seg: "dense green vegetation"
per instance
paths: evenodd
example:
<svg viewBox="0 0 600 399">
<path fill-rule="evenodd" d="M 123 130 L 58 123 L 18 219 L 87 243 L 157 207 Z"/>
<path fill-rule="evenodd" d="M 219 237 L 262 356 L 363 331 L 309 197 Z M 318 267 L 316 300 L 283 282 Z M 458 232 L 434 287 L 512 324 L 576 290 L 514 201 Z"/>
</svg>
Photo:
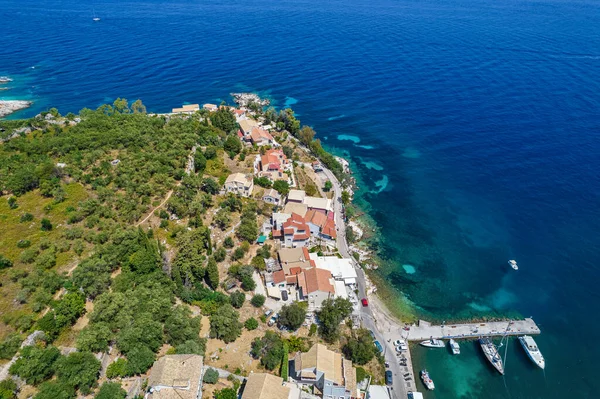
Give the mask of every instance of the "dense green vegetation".
<svg viewBox="0 0 600 399">
<path fill-rule="evenodd" d="M 22 121 L 0 121 L 0 136 L 8 137 L 13 128 L 28 127 L 31 131 L 0 144 L 0 220 L 4 225 L 0 241 L 0 310 L 2 314 L 0 358 L 9 359 L 16 354 L 20 357 L 10 368 L 10 373 L 37 387 L 35 398 L 68 398 L 95 394 L 95 398 L 123 398 L 126 392 L 116 383 L 108 382 L 97 388 L 100 365 L 94 355 L 114 345 L 121 356 L 106 369 L 108 379 L 137 375 L 148 371 L 164 344 L 171 353 L 204 355 L 206 340 L 199 338 L 200 318 L 193 317 L 188 304 L 196 305 L 210 320 L 210 337 L 232 343 L 240 336 L 243 326 L 248 330 L 258 329 L 258 320 L 249 317 L 242 325 L 237 309 L 243 308 L 247 294 L 238 290 L 227 296 L 223 290 L 233 280 L 244 291 L 255 290 L 254 271 L 265 269 L 264 259 L 271 256 L 271 248 L 266 244 L 254 254 L 249 250 L 259 234 L 257 217 L 265 211 L 254 200 L 218 195 L 231 166 L 253 152 L 244 148 L 236 134 L 238 127 L 231 112 L 224 107 L 204 118 L 147 115 L 140 100 L 130 105 L 123 98 L 94 110 L 85 109 L 64 119 L 53 108 L 50 121 L 40 117 Z M 264 117 L 300 140 L 338 175 L 342 168 L 333 157 L 323 151 L 311 128 L 302 127 L 290 109 L 277 113 L 268 109 Z M 280 366 L 283 375 L 287 351 L 281 338 L 273 332 L 252 343 L 252 353 L 270 371 Z M 334 313 L 321 312 L 326 325 L 321 332 L 327 340 L 338 336 L 334 321 L 345 319 L 344 307 L 336 302 Z M 293 330 L 304 322 L 305 309 L 295 304 L 283 308 L 280 323 Z M 239 217 L 240 223 L 218 246 L 211 240 L 211 227 L 229 230 Z M 23 338 L 36 329 L 45 333 L 35 345 L 19 349 Z M 160 228 L 149 229 L 136 226 L 151 211 L 160 222 Z M 257 178 L 257 185 L 273 188 L 286 195 L 290 185 Z M 15 397 L 17 389 L 9 381 L 0 382 L 0 399 Z M 264 306 L 265 296 L 255 294 L 250 302 L 255 307 Z M 57 347 L 76 346 L 78 351 L 63 357 Z M 214 395 L 225 399 L 236 391 L 225 389 Z M 193 155 L 194 169 L 186 172 L 188 157 Z M 292 159 L 293 148 L 285 145 L 284 152 Z M 289 342 L 295 350 L 304 342 Z M 228 261 L 240 262 L 223 269 Z M 171 194 L 165 206 L 158 206 Z"/>
<path fill-rule="evenodd" d="M 285 351 L 284 343 L 280 336 L 276 333 L 268 330 L 262 338 L 255 338 L 252 343 L 251 355 L 255 358 L 259 359 L 262 366 L 269 370 L 273 370 L 280 365 Z"/>
<path fill-rule="evenodd" d="M 318 318 L 320 322 L 319 328 L 319 332 L 324 340 L 328 342 L 335 342 L 339 337 L 340 323 L 350 315 L 352 311 L 352 305 L 349 300 L 340 297 L 333 299 L 327 299 L 323 301 L 321 309 L 318 313 Z"/>
<path fill-rule="evenodd" d="M 363 365 L 369 362 L 377 353 L 372 336 L 366 329 L 361 329 L 357 330 L 353 330 L 351 335 L 343 347 L 343 352 L 345 356 L 356 364 Z"/>
<path fill-rule="evenodd" d="M 284 305 L 281 309 L 279 313 L 279 324 L 286 327 L 291 330 L 296 330 L 304 323 L 306 315 L 306 311 L 305 307 L 301 306 L 296 302 L 294 302 L 289 305 Z"/>
</svg>

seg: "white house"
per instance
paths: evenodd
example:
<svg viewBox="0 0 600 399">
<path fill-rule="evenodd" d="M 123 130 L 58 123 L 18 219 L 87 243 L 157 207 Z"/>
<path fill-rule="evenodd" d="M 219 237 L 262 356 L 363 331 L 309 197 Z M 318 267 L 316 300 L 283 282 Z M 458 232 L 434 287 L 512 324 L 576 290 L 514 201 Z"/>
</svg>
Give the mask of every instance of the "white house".
<svg viewBox="0 0 600 399">
<path fill-rule="evenodd" d="M 326 256 L 320 257 L 315 253 L 309 253 L 310 258 L 318 268 L 328 270 L 336 280 L 344 281 L 344 284 L 348 285 L 352 285 L 356 284 L 357 277 L 357 273 L 352 263 L 352 260 L 348 258 L 339 258 L 336 256 Z"/>
<path fill-rule="evenodd" d="M 252 176 L 248 177 L 241 173 L 235 173 L 228 176 L 224 185 L 226 192 L 228 192 L 247 197 L 251 196 L 253 189 L 254 184 Z"/>
</svg>

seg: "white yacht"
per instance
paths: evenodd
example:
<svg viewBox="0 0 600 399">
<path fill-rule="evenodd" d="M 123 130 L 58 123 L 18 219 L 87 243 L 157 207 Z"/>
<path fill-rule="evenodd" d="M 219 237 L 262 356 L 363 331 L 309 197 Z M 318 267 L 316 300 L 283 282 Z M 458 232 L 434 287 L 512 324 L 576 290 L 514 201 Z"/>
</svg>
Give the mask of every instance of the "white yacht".
<svg viewBox="0 0 600 399">
<path fill-rule="evenodd" d="M 522 346 L 525 350 L 528 356 L 536 365 L 542 369 L 546 368 L 545 367 L 545 361 L 543 356 L 534 340 L 531 336 L 525 335 L 518 338 Z"/>
<path fill-rule="evenodd" d="M 453 354 L 456 355 L 460 354 L 460 347 L 458 343 L 453 339 L 450 339 L 449 344 L 450 347 Z"/>
<path fill-rule="evenodd" d="M 519 269 L 517 264 L 516 260 L 509 260 L 508 263 L 514 270 L 518 270 Z"/>
<path fill-rule="evenodd" d="M 435 388 L 434 382 L 433 382 L 428 373 L 427 370 L 421 370 L 420 375 L 422 380 L 424 384 L 428 390 L 434 390 Z"/>
<path fill-rule="evenodd" d="M 484 354 L 489 361 L 492 365 L 500 374 L 504 375 L 504 367 L 502 359 L 495 344 L 488 338 L 480 338 L 479 341 L 482 350 Z"/>
<path fill-rule="evenodd" d="M 442 340 L 434 339 L 432 337 L 428 340 L 423 341 L 419 344 L 425 347 L 432 348 L 444 348 L 445 346 Z"/>
</svg>

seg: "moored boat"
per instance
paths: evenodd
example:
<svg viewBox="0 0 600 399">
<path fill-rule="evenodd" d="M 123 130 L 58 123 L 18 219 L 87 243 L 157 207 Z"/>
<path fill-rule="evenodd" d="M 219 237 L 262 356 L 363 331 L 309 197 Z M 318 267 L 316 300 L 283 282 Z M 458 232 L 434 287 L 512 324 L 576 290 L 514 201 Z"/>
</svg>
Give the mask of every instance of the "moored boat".
<svg viewBox="0 0 600 399">
<path fill-rule="evenodd" d="M 492 365 L 500 374 L 504 375 L 504 367 L 502 359 L 498 352 L 496 345 L 488 338 L 480 338 L 479 341 L 482 350 L 484 354 L 488 360 Z"/>
<path fill-rule="evenodd" d="M 514 270 L 518 270 L 519 269 L 517 264 L 516 260 L 509 260 L 508 263 Z"/>
<path fill-rule="evenodd" d="M 531 361 L 543 370 L 545 367 L 545 360 L 535 341 L 531 336 L 525 335 L 518 338 L 522 346 L 526 352 Z"/>
<path fill-rule="evenodd" d="M 425 386 L 428 390 L 433 390 L 436 388 L 435 387 L 434 383 L 430 377 L 428 372 L 425 369 L 420 371 L 420 376 Z"/>
<path fill-rule="evenodd" d="M 458 343 L 453 339 L 450 339 L 449 344 L 451 350 L 454 355 L 456 355 L 460 354 L 460 347 Z"/>
<path fill-rule="evenodd" d="M 441 348 L 445 347 L 445 346 L 442 340 L 435 339 L 432 337 L 428 340 L 423 341 L 419 344 L 425 347 L 432 348 Z"/>
</svg>

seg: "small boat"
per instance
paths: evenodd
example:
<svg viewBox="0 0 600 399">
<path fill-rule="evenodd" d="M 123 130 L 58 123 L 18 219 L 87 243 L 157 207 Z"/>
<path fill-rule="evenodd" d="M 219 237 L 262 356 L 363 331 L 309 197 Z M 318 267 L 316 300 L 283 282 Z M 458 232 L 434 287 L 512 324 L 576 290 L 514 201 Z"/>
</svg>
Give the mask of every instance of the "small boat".
<svg viewBox="0 0 600 399">
<path fill-rule="evenodd" d="M 432 337 L 428 340 L 423 341 L 419 344 L 425 347 L 432 348 L 444 348 L 445 346 L 442 340 L 434 339 Z"/>
<path fill-rule="evenodd" d="M 95 11 L 94 9 L 93 11 L 93 16 L 94 14 L 93 19 L 93 21 L 98 22 L 96 21 L 100 21 L 100 18 L 96 16 Z"/>
<path fill-rule="evenodd" d="M 528 356 L 536 365 L 542 369 L 546 368 L 545 367 L 545 361 L 543 356 L 534 340 L 531 336 L 525 335 L 518 338 L 522 346 L 526 352 Z"/>
<path fill-rule="evenodd" d="M 420 376 L 424 384 L 428 390 L 433 390 L 436 388 L 435 387 L 434 383 L 430 377 L 428 372 L 425 369 L 420 371 Z"/>
<path fill-rule="evenodd" d="M 449 344 L 450 347 L 453 354 L 456 355 L 460 354 L 460 347 L 458 343 L 453 339 L 450 339 Z"/>
<path fill-rule="evenodd" d="M 496 345 L 488 338 L 480 338 L 479 341 L 482 350 L 484 354 L 489 361 L 492 365 L 500 374 L 504 375 L 504 367 L 502 359 L 498 352 Z"/>
<path fill-rule="evenodd" d="M 514 270 L 518 270 L 519 269 L 516 261 L 514 260 L 509 260 L 508 263 Z"/>
</svg>

